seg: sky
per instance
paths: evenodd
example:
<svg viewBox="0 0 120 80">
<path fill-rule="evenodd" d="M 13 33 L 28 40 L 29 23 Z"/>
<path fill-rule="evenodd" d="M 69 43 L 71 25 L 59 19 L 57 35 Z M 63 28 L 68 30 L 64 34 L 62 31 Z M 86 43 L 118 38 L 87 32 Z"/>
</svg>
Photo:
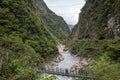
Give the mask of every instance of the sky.
<svg viewBox="0 0 120 80">
<path fill-rule="evenodd" d="M 47 5 L 49 8 L 50 9 L 58 15 L 63 17 L 64 19 L 67 23 L 68 24 L 70 24 L 75 25 L 78 21 L 79 14 L 81 9 L 84 5 L 85 4 L 85 0 L 44 0 Z"/>
</svg>

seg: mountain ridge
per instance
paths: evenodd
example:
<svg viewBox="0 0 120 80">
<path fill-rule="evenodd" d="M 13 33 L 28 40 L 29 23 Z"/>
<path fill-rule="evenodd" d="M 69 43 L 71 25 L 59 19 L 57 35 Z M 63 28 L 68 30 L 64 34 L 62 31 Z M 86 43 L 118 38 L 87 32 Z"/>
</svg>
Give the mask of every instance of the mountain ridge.
<svg viewBox="0 0 120 80">
<path fill-rule="evenodd" d="M 93 60 L 93 61 L 92 65 L 87 65 L 82 69 L 85 69 L 93 71 L 94 75 L 95 78 L 101 80 L 119 80 L 120 66 L 120 4 L 120 0 L 86 0 L 86 3 L 82 9 L 80 14 L 79 15 L 79 20 L 77 24 L 74 27 L 71 34 L 67 45 L 70 46 L 71 50 L 74 54 L 80 55 L 80 57 L 84 57 L 84 58 Z M 77 80 L 82 80 L 80 79 L 74 79 Z"/>
<path fill-rule="evenodd" d="M 110 0 L 111 1 L 107 0 L 106 1 L 100 0 L 101 1 L 92 0 L 88 0 L 85 5 L 82 9 L 80 14 L 79 17 L 79 21 L 77 25 L 77 26 L 74 27 L 76 28 L 74 28 L 72 36 L 74 36 L 75 31 L 78 31 L 75 29 L 77 29 L 76 27 L 79 27 L 78 36 L 79 34 L 79 36 L 75 38 L 77 39 L 93 39 L 91 38 L 98 39 L 113 39 L 119 37 L 120 37 L 120 22 L 119 7 L 120 7 L 119 5 L 120 1 L 118 0 L 114 1 Z"/>
<path fill-rule="evenodd" d="M 40 13 L 41 17 L 47 26 L 50 32 L 59 39 L 62 40 L 67 39 L 68 36 L 70 31 L 67 24 L 62 17 L 57 15 L 47 7 L 47 6 L 43 0 L 35 0 L 36 6 L 38 11 L 42 12 Z"/>
<path fill-rule="evenodd" d="M 39 13 L 43 13 L 38 9 L 38 5 L 37 7 L 36 4 L 35 0 L 0 0 L 0 73 L 0 80 L 31 80 L 42 79 L 41 75 L 37 73 L 37 70 L 33 67 L 43 66 L 45 63 L 45 61 L 54 56 L 58 54 L 57 44 L 56 38 L 54 38 L 54 35 L 49 31 L 47 26 L 43 19 L 41 14 Z"/>
</svg>

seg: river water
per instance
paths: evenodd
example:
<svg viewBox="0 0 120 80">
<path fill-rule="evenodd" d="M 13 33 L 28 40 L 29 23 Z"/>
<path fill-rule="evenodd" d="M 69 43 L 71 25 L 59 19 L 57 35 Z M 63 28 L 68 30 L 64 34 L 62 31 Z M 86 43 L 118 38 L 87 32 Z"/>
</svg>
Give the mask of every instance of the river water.
<svg viewBox="0 0 120 80">
<path fill-rule="evenodd" d="M 58 64 L 53 67 L 55 67 L 64 68 L 65 70 L 65 68 L 70 69 L 72 66 L 80 61 L 80 57 L 78 57 L 70 53 L 72 52 L 68 51 L 70 50 L 64 51 L 65 47 L 64 45 L 60 45 L 58 46 L 59 52 L 62 56 L 64 59 L 58 63 L 56 63 Z M 71 77 L 61 76 L 57 76 L 57 80 L 72 80 L 72 78 Z"/>
</svg>

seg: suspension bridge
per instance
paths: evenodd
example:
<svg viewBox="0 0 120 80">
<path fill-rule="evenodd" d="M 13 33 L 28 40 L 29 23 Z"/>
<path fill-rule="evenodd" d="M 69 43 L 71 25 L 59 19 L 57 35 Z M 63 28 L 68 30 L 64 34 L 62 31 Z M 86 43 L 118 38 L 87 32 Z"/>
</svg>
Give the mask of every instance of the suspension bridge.
<svg viewBox="0 0 120 80">
<path fill-rule="evenodd" d="M 91 80 L 95 80 L 95 77 L 94 79 L 93 75 L 91 71 L 79 70 L 80 69 L 73 70 L 69 69 L 57 68 L 59 67 L 55 68 L 48 68 L 42 67 L 38 67 L 38 72 L 51 74 L 56 75 L 66 76 L 71 77 L 77 77 L 82 78 L 87 80 L 87 79 Z"/>
</svg>

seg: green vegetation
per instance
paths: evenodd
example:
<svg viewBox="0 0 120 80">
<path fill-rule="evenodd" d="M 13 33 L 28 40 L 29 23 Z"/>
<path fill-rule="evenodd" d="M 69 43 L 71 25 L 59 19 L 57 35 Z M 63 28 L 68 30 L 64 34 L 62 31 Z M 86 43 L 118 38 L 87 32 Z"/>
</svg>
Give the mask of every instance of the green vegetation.
<svg viewBox="0 0 120 80">
<path fill-rule="evenodd" d="M 46 27 L 47 27 L 40 17 L 41 16 L 36 15 L 33 6 L 30 5 L 34 5 L 33 2 L 33 0 L 0 0 L 0 80 L 36 80 L 38 77 L 39 76 L 34 68 L 35 67 L 39 66 L 44 65 L 45 60 L 50 56 L 52 55 L 56 55 L 57 52 L 58 54 L 58 50 L 56 46 L 57 44 L 54 38 L 51 34 L 47 29 Z"/>
<path fill-rule="evenodd" d="M 53 33 L 54 36 L 59 39 L 59 41 L 65 42 L 64 41 L 68 38 L 69 34 L 69 31 L 70 33 L 68 26 L 64 20 L 62 19 L 63 18 L 52 13 L 47 13 L 49 14 L 41 14 L 42 16 L 42 18 L 47 25 L 47 26 L 51 33 Z"/>
<path fill-rule="evenodd" d="M 56 76 L 52 75 L 51 76 L 47 74 L 41 74 L 43 75 L 39 76 L 39 78 L 35 80 L 56 80 L 57 79 Z"/>
<path fill-rule="evenodd" d="M 96 77 L 100 80 L 119 80 L 120 78 L 119 73 L 120 75 L 120 64 L 118 63 L 116 63 L 109 59 L 108 56 L 104 56 L 106 55 L 102 56 L 99 58 L 100 59 L 96 61 L 96 64 L 93 68 L 95 78 Z"/>
<path fill-rule="evenodd" d="M 88 57 L 94 59 L 95 61 L 95 63 L 92 69 L 90 70 L 93 70 L 94 74 L 94 76 L 100 80 L 118 80 L 120 77 L 119 78 L 120 70 L 120 63 L 119 65 L 120 61 L 120 39 L 115 39 L 113 40 L 88 40 L 84 41 L 86 40 L 82 41 L 84 40 L 74 42 L 72 45 L 72 49 L 75 51 L 80 53 L 80 56 L 84 57 Z M 79 78 L 78 80 L 80 80 Z M 89 71 L 89 68 L 88 69 Z"/>
<path fill-rule="evenodd" d="M 72 49 L 78 52 L 80 52 L 81 57 L 82 56 L 89 57 L 97 58 L 103 54 L 103 53 L 107 53 L 112 59 L 116 61 L 120 61 L 120 39 L 116 39 L 112 40 L 85 40 L 77 41 L 72 45 Z"/>
<path fill-rule="evenodd" d="M 118 37 L 120 37 L 120 31 L 117 29 L 120 29 L 119 25 L 120 15 L 120 0 L 87 0 L 85 5 L 82 9 L 80 15 L 80 22 L 78 23 L 80 27 L 80 30 L 78 36 L 79 34 L 79 39 L 94 39 L 92 38 L 99 39 L 113 39 L 117 36 Z M 110 23 L 107 22 L 111 21 L 110 22 Z"/>
<path fill-rule="evenodd" d="M 82 9 L 80 15 L 78 24 L 77 24 L 73 30 L 73 34 L 71 34 L 71 38 L 72 40 L 72 35 L 74 39 L 74 34 L 77 30 L 78 31 L 77 34 L 78 32 L 76 39 L 79 41 L 74 41 L 71 45 L 72 50 L 76 52 L 79 52 L 80 56 L 94 59 L 94 65 L 91 70 L 93 70 L 94 74 L 95 77 L 99 80 L 119 80 L 120 78 L 120 40 L 120 4 L 120 0 L 85 0 L 86 2 L 85 6 Z M 80 79 L 75 79 L 78 80 L 82 80 Z M 79 29 L 79 32 L 78 30 L 75 29 Z M 76 37 L 76 34 L 75 35 Z"/>
<path fill-rule="evenodd" d="M 120 64 L 118 63 L 116 63 L 111 60 L 109 59 L 111 58 L 107 58 L 109 57 L 105 55 L 103 56 L 102 56 L 98 59 L 97 60 L 95 64 L 92 69 L 93 73 L 93 76 L 98 80 L 119 80 L 120 78 L 119 73 L 120 75 Z M 75 78 L 74 80 L 85 80 L 83 79 Z M 87 69 L 91 70 L 88 68 L 87 68 Z"/>
<path fill-rule="evenodd" d="M 35 6 L 34 4 L 35 8 L 32 9 L 36 10 L 34 11 L 41 12 L 37 14 L 40 15 L 41 18 L 44 22 L 49 31 L 53 34 L 55 39 L 57 39 L 57 40 L 62 42 L 66 41 L 66 40 L 68 36 L 70 31 L 67 24 L 66 23 L 63 18 L 57 15 L 48 8 L 44 1 L 45 0 L 34 0 Z"/>
<path fill-rule="evenodd" d="M 51 76 L 49 77 L 42 80 L 56 80 L 57 79 L 56 76 Z"/>
</svg>

